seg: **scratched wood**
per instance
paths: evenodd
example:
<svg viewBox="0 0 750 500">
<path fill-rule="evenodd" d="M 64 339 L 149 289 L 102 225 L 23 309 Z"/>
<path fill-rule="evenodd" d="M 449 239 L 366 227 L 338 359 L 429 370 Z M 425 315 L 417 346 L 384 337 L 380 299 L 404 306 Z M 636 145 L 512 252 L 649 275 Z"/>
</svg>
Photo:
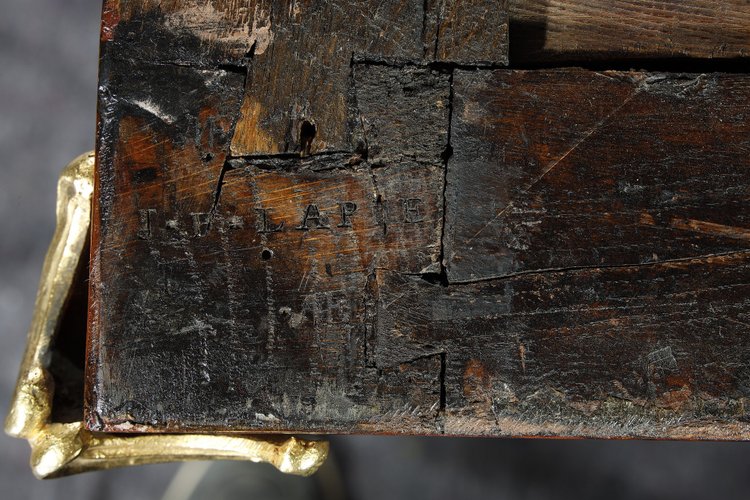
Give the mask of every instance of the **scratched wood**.
<svg viewBox="0 0 750 500">
<path fill-rule="evenodd" d="M 599 71 L 577 68 L 508 70 L 508 8 L 504 2 L 430 0 L 426 2 L 118 1 L 105 2 L 99 104 L 97 185 L 91 259 L 85 413 L 89 429 L 113 432 L 342 432 L 517 436 L 651 437 L 737 439 L 750 438 L 746 401 L 750 394 L 750 220 L 749 77 L 742 74 Z M 742 12 L 729 9 L 720 23 L 741 22 Z"/>
<path fill-rule="evenodd" d="M 713 58 L 724 59 L 750 56 L 750 4 L 744 0 L 659 0 L 655 1 L 635 0 L 509 0 L 509 11 L 513 44 L 511 57 L 514 63 L 526 63 L 560 61 L 583 61 L 617 59 Z"/>
<path fill-rule="evenodd" d="M 508 0 L 498 0 L 491 2 L 483 0 L 426 0 L 425 7 L 424 29 L 425 55 L 431 54 L 436 61 L 478 65 L 508 65 Z"/>
<path fill-rule="evenodd" d="M 451 142 L 453 153 L 447 168 L 445 260 L 450 282 L 507 276 L 513 273 L 572 267 L 637 265 L 750 249 L 750 212 L 746 211 L 749 189 L 748 128 L 747 121 L 750 78 L 713 74 L 678 75 L 567 70 L 456 72 L 454 76 L 454 106 Z"/>
</svg>

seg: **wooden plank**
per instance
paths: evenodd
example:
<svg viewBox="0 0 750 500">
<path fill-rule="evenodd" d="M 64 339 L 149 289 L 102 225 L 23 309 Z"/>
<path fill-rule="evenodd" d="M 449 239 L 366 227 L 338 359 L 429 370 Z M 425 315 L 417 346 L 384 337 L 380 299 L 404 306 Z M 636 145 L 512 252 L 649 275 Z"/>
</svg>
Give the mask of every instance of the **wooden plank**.
<svg viewBox="0 0 750 500">
<path fill-rule="evenodd" d="M 708 0 L 611 0 L 607 1 L 587 0 L 509 0 L 512 46 L 511 63 L 516 64 L 561 61 L 583 61 L 615 59 L 714 58 L 737 58 L 750 56 L 750 4 L 743 0 L 730 0 L 719 2 Z"/>
<path fill-rule="evenodd" d="M 431 356 L 442 356 L 442 410 L 435 419 L 433 432 L 454 435 L 564 436 L 609 438 L 646 437 L 689 439 L 748 439 L 750 428 L 746 421 L 748 334 L 749 330 L 750 252 L 647 265 L 591 268 L 530 273 L 474 283 L 441 286 L 387 271 L 379 274 L 378 328 L 369 345 L 376 367 L 392 366 Z"/>
<path fill-rule="evenodd" d="M 516 273 L 558 268 L 635 265 L 750 249 L 750 220 L 746 207 L 750 190 L 747 117 L 750 80 L 746 75 L 680 75 L 602 72 L 571 70 L 458 72 L 454 75 L 454 106 L 451 143 L 453 148 L 447 175 L 446 263 L 449 282 L 501 277 Z"/>
</svg>

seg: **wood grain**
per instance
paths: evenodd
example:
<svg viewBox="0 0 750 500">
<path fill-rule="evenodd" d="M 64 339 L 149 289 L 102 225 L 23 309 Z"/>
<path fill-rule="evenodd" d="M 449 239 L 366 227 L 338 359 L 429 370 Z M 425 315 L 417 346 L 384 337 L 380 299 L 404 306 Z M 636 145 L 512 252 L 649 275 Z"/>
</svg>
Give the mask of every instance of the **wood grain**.
<svg viewBox="0 0 750 500">
<path fill-rule="evenodd" d="M 655 1 L 635 0 L 509 0 L 509 11 L 513 44 L 511 58 L 513 64 L 560 61 L 582 61 L 624 59 L 709 58 L 737 58 L 750 56 L 750 4 L 743 0 L 730 0 L 718 2 L 707 0 L 659 0 Z"/>
<path fill-rule="evenodd" d="M 388 366 L 438 354 L 444 357 L 445 410 L 436 418 L 435 432 L 456 435 L 540 435 L 555 436 L 747 439 L 748 425 L 745 420 L 746 364 L 748 349 L 748 251 L 729 255 L 644 266 L 630 266 L 531 273 L 472 284 L 440 286 L 389 272 L 379 274 L 378 332 L 370 349 L 378 366 Z"/>
<path fill-rule="evenodd" d="M 508 276 L 514 273 L 573 267 L 633 265 L 750 249 L 748 213 L 745 209 L 750 192 L 747 113 L 750 78 L 715 74 L 676 75 L 569 70 L 457 72 L 454 76 L 454 105 L 451 142 L 454 153 L 448 164 L 446 258 L 449 282 Z"/>
<path fill-rule="evenodd" d="M 426 0 L 424 34 L 426 54 L 432 54 L 436 61 L 478 65 L 508 65 L 508 1 L 504 0 L 489 2 L 482 0 Z"/>
</svg>

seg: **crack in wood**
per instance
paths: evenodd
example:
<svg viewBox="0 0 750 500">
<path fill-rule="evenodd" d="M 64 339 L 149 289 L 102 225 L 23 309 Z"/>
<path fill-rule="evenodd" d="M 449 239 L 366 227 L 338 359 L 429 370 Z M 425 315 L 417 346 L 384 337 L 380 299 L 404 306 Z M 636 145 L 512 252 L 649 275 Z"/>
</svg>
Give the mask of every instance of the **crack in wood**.
<svg viewBox="0 0 750 500">
<path fill-rule="evenodd" d="M 692 257 L 676 258 L 633 264 L 574 266 L 558 268 L 537 269 L 512 273 L 500 276 L 492 276 L 484 278 L 470 279 L 455 279 L 451 280 L 451 286 L 456 286 L 488 282 L 507 280 L 522 276 L 533 276 L 549 274 L 570 273 L 594 271 L 615 270 L 621 270 L 665 266 L 667 267 L 674 264 L 685 264 L 705 262 L 715 259 L 728 258 L 740 256 L 750 255 L 750 250 L 742 250 L 716 253 L 703 255 Z"/>
<path fill-rule="evenodd" d="M 450 71 L 449 80 L 448 116 L 447 135 L 447 139 L 445 149 L 441 155 L 443 163 L 442 196 L 442 217 L 440 229 L 439 276 L 439 282 L 444 286 L 448 286 L 449 283 L 445 259 L 446 217 L 448 209 L 447 193 L 448 173 L 449 164 L 453 151 L 451 143 L 453 108 L 454 97 L 453 86 L 454 71 Z"/>
</svg>

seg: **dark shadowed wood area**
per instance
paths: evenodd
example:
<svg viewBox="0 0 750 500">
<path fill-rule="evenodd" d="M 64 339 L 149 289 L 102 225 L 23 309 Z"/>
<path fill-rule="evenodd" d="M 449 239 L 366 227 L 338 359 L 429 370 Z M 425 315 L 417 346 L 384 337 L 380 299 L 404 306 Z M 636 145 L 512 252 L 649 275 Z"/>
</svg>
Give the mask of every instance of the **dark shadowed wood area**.
<svg viewBox="0 0 750 500">
<path fill-rule="evenodd" d="M 87 426 L 115 432 L 228 431 L 726 439 L 750 439 L 750 369 L 750 76 L 742 72 L 750 39 L 750 12 L 744 2 L 614 2 L 606 8 L 591 2 L 493 2 L 480 0 L 268 2 L 108 0 L 103 15 L 97 190 L 92 248 L 86 399 Z M 648 61 L 648 70 L 623 70 L 622 61 Z M 726 58 L 720 73 L 709 68 L 712 58 Z M 670 72 L 676 61 L 693 71 Z"/>
</svg>

